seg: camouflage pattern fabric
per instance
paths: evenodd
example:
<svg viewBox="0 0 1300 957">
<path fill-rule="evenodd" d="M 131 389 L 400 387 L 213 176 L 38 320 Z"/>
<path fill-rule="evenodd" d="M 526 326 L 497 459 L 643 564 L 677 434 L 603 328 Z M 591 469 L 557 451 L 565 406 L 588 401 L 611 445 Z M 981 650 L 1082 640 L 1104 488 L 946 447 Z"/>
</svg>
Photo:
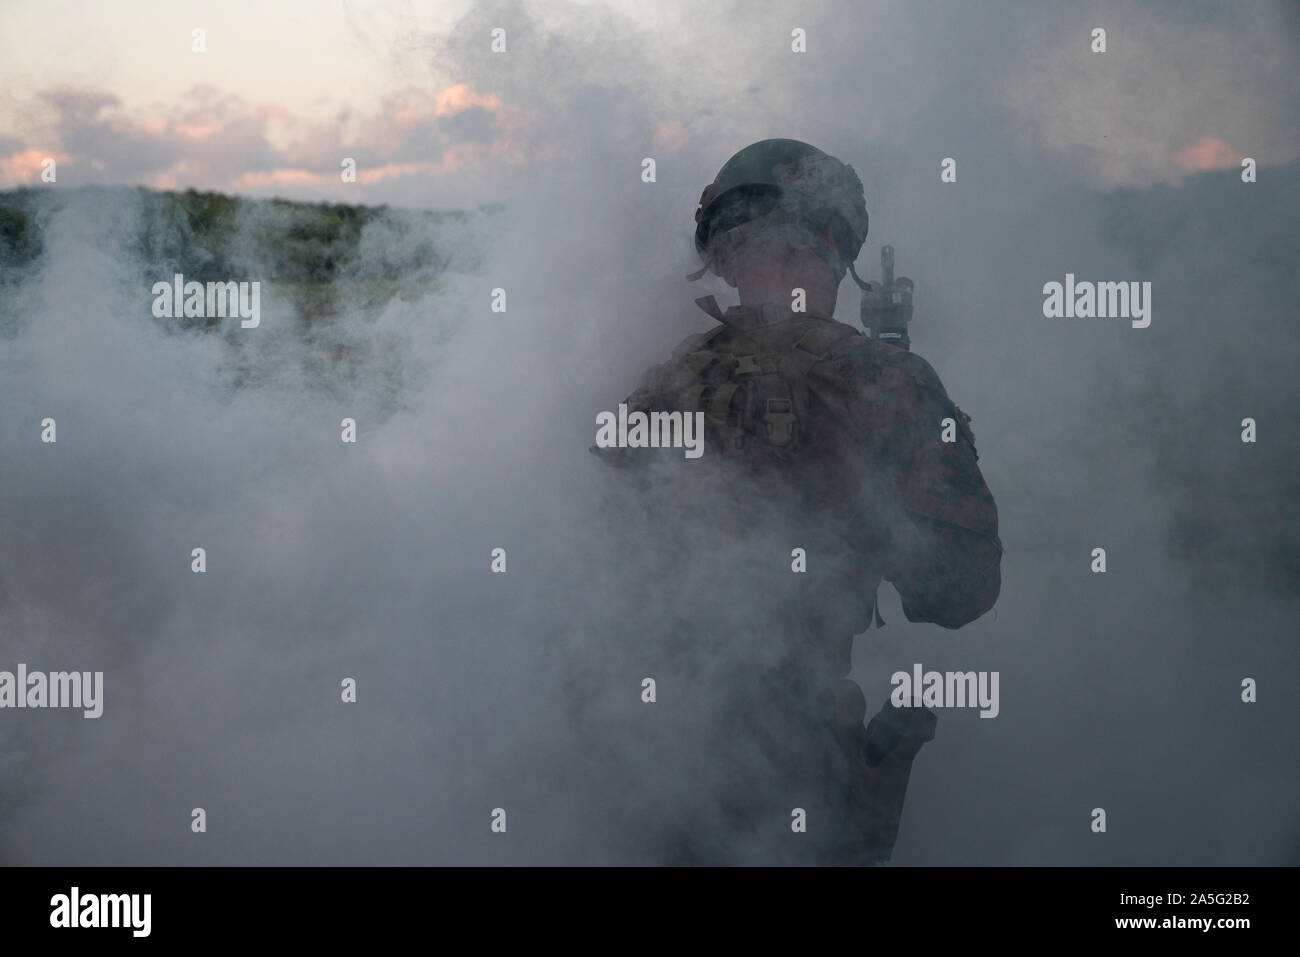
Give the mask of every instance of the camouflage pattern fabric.
<svg viewBox="0 0 1300 957">
<path fill-rule="evenodd" d="M 714 675 L 699 679 L 699 694 L 714 702 L 718 718 L 712 727 L 691 730 L 700 748 L 742 753 L 724 773 L 728 785 L 719 799 L 735 834 L 682 835 L 676 862 L 729 863 L 738 859 L 728 850 L 754 822 L 794 795 L 818 817 L 818 835 L 789 847 L 784 863 L 866 863 L 887 859 L 892 849 L 912 758 L 934 731 L 934 715 L 923 709 L 894 710 L 888 703 L 866 728 L 863 692 L 846 680 L 854 636 L 872 626 L 877 586 L 883 577 L 898 588 L 908 620 L 956 628 L 990 609 L 1000 587 L 996 506 L 979 470 L 969 418 L 952 403 L 933 369 L 922 358 L 832 320 L 765 307 L 720 309 L 709 298 L 699 302 L 721 325 L 684 341 L 667 361 L 650 369 L 626 402 L 629 411 L 705 413 L 704 459 L 687 461 L 678 449 L 592 449 L 606 461 L 629 470 L 633 481 L 680 484 L 684 497 L 704 500 L 692 520 L 709 527 L 693 541 L 727 541 L 764 523 L 780 530 L 771 537 L 808 545 L 809 575 L 792 575 L 789 561 L 727 562 L 700 585 L 701 593 L 723 595 L 752 622 L 756 605 L 767 629 L 752 628 L 754 659 L 734 650 L 718 670 L 684 666 L 683 673 Z M 665 639 L 664 659 L 704 655 L 717 637 L 689 633 Z M 703 460 L 726 477 L 720 488 L 704 480 Z M 726 627 L 724 611 L 712 620 Z"/>
</svg>

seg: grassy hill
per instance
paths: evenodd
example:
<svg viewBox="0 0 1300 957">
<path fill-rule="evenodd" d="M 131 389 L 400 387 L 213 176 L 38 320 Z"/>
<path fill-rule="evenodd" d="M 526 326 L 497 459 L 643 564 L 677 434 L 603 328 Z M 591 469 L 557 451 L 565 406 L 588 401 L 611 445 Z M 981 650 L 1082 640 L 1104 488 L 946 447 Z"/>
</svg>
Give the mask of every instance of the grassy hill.
<svg viewBox="0 0 1300 957">
<path fill-rule="evenodd" d="M 124 252 L 139 264 L 142 279 L 150 281 L 178 273 L 201 282 L 236 279 L 258 280 L 292 297 L 304 322 L 336 313 L 343 288 L 360 305 L 371 308 L 397 296 L 435 290 L 438 277 L 453 265 L 472 272 L 479 251 L 462 241 L 470 218 L 497 213 L 501 207 L 485 207 L 477 211 L 422 211 L 353 205 L 250 199 L 211 192 L 162 192 L 141 188 L 87 188 L 63 191 L 49 187 L 20 189 L 0 193 L 0 283 L 20 282 L 38 267 L 46 251 L 45 228 L 54 213 L 74 202 L 123 210 Z"/>
</svg>

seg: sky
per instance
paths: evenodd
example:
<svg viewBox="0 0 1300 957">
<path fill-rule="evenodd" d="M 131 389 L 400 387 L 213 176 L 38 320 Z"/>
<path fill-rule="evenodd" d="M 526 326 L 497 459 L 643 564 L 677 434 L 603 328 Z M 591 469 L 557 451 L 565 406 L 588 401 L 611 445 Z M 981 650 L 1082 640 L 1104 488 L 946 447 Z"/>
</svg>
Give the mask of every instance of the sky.
<svg viewBox="0 0 1300 957">
<path fill-rule="evenodd" d="M 853 165 L 864 183 L 872 227 L 858 269 L 874 278 L 882 242 L 917 285 L 912 340 L 972 422 L 984 475 L 1000 507 L 1004 590 L 994 611 L 956 632 L 906 622 L 893 590 L 882 588 L 883 629 L 857 636 L 852 669 L 873 713 L 900 667 L 1001 671 L 999 718 L 947 712 L 913 769 L 896 864 L 1293 864 L 1300 861 L 1294 624 L 1297 602 L 1294 270 L 1300 191 L 1298 8 L 1286 3 L 410 3 L 7 3 L 0 6 L 0 187 L 44 190 L 44 258 L 0 299 L 0 665 L 106 670 L 105 716 L 0 713 L 0 860 L 9 863 L 586 863 L 613 860 L 627 836 L 614 775 L 574 745 L 563 714 L 591 689 L 569 667 L 622 633 L 631 602 L 669 598 L 741 541 L 700 540 L 670 569 L 651 549 L 657 515 L 588 455 L 596 422 L 684 337 L 710 328 L 693 297 L 736 298 L 715 276 L 688 284 L 698 195 L 733 151 L 767 136 L 806 139 Z M 79 192 L 79 185 L 136 186 L 442 210 L 505 207 L 435 227 L 379 221 L 362 236 L 359 268 L 428 240 L 448 256 L 439 284 L 373 308 L 348 289 L 341 311 L 304 336 L 289 305 L 268 289 L 257 335 L 182 336 L 150 317 L 148 287 L 171 270 L 139 254 L 146 207 L 124 191 Z M 1152 282 L 1152 325 L 1044 319 L 1042 286 L 1066 277 Z M 641 795 L 669 815 L 693 808 L 701 781 L 678 780 Z M 273 254 L 254 220 L 239 224 L 248 275 Z M 356 347 L 357 365 L 321 370 L 316 336 Z M 857 290 L 843 285 L 836 317 L 856 323 Z M 489 810 L 510 809 L 509 839 L 488 832 Z M 35 422 L 58 418 L 58 445 L 41 446 Z M 338 443 L 341 417 L 358 419 L 357 447 Z M 509 574 L 487 572 L 494 546 L 509 548 Z M 357 705 L 338 702 L 342 675 L 358 678 Z M 1240 701 L 1242 676 L 1261 679 L 1258 703 Z M 1246 415 L 1261 423 L 1256 447 L 1237 438 Z M 190 574 L 193 545 L 208 548 L 209 572 Z M 206 836 L 188 828 L 194 806 L 210 812 Z M 1098 544 L 1111 556 L 1106 576 L 1088 570 Z M 1089 829 L 1096 806 L 1109 811 L 1107 835 Z M 490 312 L 492 289 L 507 289 L 508 311 Z M 40 182 L 44 158 L 56 159 L 57 183 Z M 1257 161 L 1258 182 L 1241 182 L 1244 157 Z M 940 182 L 943 158 L 956 159 L 956 182 Z M 357 160 L 357 183 L 339 177 L 345 157 Z M 1096 26 L 1106 29 L 1106 53 L 1090 51 Z M 206 53 L 191 51 L 193 28 L 206 30 Z M 745 637 L 723 616 L 726 642 Z"/>
<path fill-rule="evenodd" d="M 1018 161 L 1045 156 L 1106 187 L 1178 181 L 1189 172 L 1228 168 L 1248 154 L 1265 164 L 1286 164 L 1300 152 L 1295 122 L 1294 9 L 1284 4 L 1050 4 L 1031 16 L 1014 4 L 875 3 L 654 5 L 616 2 L 495 4 L 314 2 L 159 2 L 9 3 L 0 10 L 0 187 L 36 182 L 44 157 L 55 157 L 66 182 L 123 184 L 443 207 L 489 201 L 520 168 L 581 160 L 570 125 L 581 120 L 579 100 L 585 93 L 635 91 L 640 152 L 665 158 L 724 150 L 760 123 L 817 128 L 829 113 L 867 120 L 867 142 L 901 139 L 922 149 L 956 152 L 968 130 L 1005 122 L 998 152 Z M 349 155 L 360 164 L 357 184 L 341 184 L 338 164 Z M 806 116 L 798 100 L 811 87 L 827 110 Z M 1090 53 L 1091 29 L 1108 28 L 1107 53 Z M 790 32 L 807 30 L 807 54 L 790 53 Z M 506 29 L 506 52 L 489 52 L 494 27 Z M 204 52 L 193 51 L 195 29 L 204 31 Z"/>
</svg>

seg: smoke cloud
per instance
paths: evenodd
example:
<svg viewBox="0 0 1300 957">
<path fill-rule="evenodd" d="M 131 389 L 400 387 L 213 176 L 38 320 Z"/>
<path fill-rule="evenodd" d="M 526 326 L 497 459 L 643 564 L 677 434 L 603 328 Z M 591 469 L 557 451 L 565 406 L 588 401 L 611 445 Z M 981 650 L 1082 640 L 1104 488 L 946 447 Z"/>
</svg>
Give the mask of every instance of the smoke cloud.
<svg viewBox="0 0 1300 957">
<path fill-rule="evenodd" d="M 641 859 L 624 807 L 656 816 L 708 814 L 709 761 L 696 779 L 653 780 L 633 771 L 654 757 L 591 753 L 574 730 L 574 708 L 638 708 L 637 687 L 600 683 L 592 663 L 697 603 L 700 573 L 777 541 L 700 534 L 673 550 L 656 537 L 663 515 L 725 494 L 708 480 L 646 492 L 589 454 L 598 411 L 613 408 L 685 336 L 711 327 L 693 297 L 736 298 L 716 276 L 691 284 L 693 211 L 701 189 L 737 148 L 772 135 L 807 140 L 853 165 L 865 184 L 872 229 L 858 269 L 874 278 L 882 242 L 917 285 L 912 341 L 973 421 L 982 471 L 998 503 L 1005 554 L 997 610 L 958 631 L 908 623 L 890 586 L 880 589 L 885 628 L 857 636 L 852 671 L 874 713 L 900 668 L 1001 672 L 999 717 L 947 710 L 914 765 L 895 864 L 1300 864 L 1296 721 L 1297 514 L 1293 265 L 1300 205 L 1294 132 L 1260 132 L 1297 91 L 1270 71 L 1295 61 L 1294 35 L 1189 6 L 1104 8 L 1111 51 L 1088 60 L 1091 23 L 1063 4 L 1023 7 L 825 4 L 797 14 L 777 3 L 667 12 L 653 24 L 616 8 L 483 4 L 447 32 L 409 33 L 391 48 L 395 73 L 415 82 L 441 74 L 524 112 L 516 144 L 538 160 L 476 173 L 460 204 L 431 187 L 376 186 L 366 198 L 411 207 L 463 205 L 467 215 L 437 219 L 393 209 L 361 225 L 355 256 L 337 264 L 330 300 L 304 312 L 290 278 L 263 286 L 260 329 L 200 328 L 150 316 L 150 285 L 171 278 L 185 242 L 240 281 L 270 276 L 294 211 L 268 203 L 239 213 L 228 247 L 159 223 L 147 193 L 51 186 L 33 202 L 43 247 L 29 263 L 5 262 L 0 288 L 0 666 L 104 671 L 105 712 L 0 712 L 0 861 L 19 864 L 590 863 Z M 1044 319 L 1042 286 L 1065 278 L 1152 282 L 1153 322 Z M 1159 88 L 1212 34 L 1231 50 L 1268 53 L 1247 80 L 1210 68 L 1215 99 L 1190 119 L 1200 87 Z M 691 633 L 714 635 L 718 668 L 764 628 L 740 595 L 725 595 Z M 1124 123 L 1097 134 L 1097 108 L 1052 90 L 1084 69 L 1124 103 Z M 1238 166 L 1178 162 L 1204 135 L 1260 162 L 1258 183 L 1243 184 Z M 499 24 L 509 28 L 510 60 L 492 59 L 486 37 Z M 660 701 L 669 728 L 688 729 L 699 715 Z M 856 289 L 843 285 L 836 316 L 856 322 Z M 792 28 L 808 30 L 809 54 L 789 53 Z M 508 550 L 508 574 L 488 572 L 495 547 Z M 488 830 L 495 807 L 510 814 L 506 836 Z M 1108 833 L 1090 833 L 1092 808 L 1107 809 Z M 1258 444 L 1239 441 L 1244 417 L 1259 422 Z M 942 158 L 957 159 L 957 183 L 939 182 Z M 339 702 L 343 678 L 357 679 L 357 704 Z M 1259 702 L 1241 702 L 1242 678 L 1259 681 Z M 193 807 L 207 810 L 208 833 L 190 833 Z M 1089 572 L 1094 547 L 1108 553 L 1107 574 Z M 39 442 L 45 417 L 57 420 L 57 444 Z M 338 439 L 345 417 L 357 420 L 356 445 Z M 189 570 L 194 547 L 207 550 L 206 574 Z M 642 158 L 656 158 L 657 182 L 642 182 Z M 1153 77 L 1134 99 L 1124 76 Z"/>
</svg>

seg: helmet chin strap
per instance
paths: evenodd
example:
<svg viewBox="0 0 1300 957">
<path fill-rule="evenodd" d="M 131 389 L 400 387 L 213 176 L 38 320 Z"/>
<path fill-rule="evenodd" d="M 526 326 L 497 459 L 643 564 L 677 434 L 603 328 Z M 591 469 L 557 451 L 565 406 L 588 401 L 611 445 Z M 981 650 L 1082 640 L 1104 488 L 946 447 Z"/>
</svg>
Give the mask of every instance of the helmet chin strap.
<svg viewBox="0 0 1300 957">
<path fill-rule="evenodd" d="M 688 281 L 695 281 L 701 278 L 711 267 L 713 263 L 713 257 L 711 254 L 705 261 L 703 266 L 698 270 L 685 276 Z"/>
<path fill-rule="evenodd" d="M 849 263 L 848 270 L 855 282 L 861 290 L 869 292 L 873 291 L 872 284 L 861 279 L 856 272 L 853 263 Z"/>
</svg>

